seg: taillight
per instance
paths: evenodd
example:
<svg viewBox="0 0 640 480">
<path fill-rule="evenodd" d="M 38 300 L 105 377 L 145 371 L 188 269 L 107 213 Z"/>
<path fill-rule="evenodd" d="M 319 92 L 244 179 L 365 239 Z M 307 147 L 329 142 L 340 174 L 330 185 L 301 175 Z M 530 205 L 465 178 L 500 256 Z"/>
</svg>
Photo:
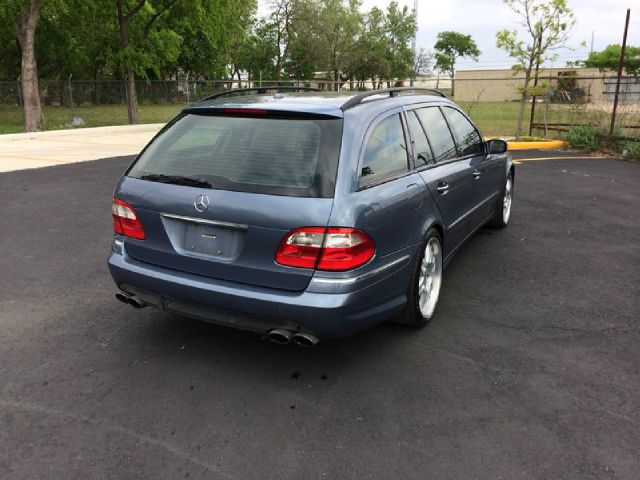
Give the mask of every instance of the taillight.
<svg viewBox="0 0 640 480">
<path fill-rule="evenodd" d="M 276 262 L 282 265 L 301 268 L 315 268 L 319 270 L 334 271 L 343 271 L 353 269 L 366 263 L 372 258 L 375 252 L 375 246 L 373 240 L 365 233 L 356 229 L 339 227 L 304 227 L 290 231 L 283 239 L 276 253 Z"/>
<path fill-rule="evenodd" d="M 129 237 L 142 240 L 145 240 L 145 233 L 142 225 L 138 219 L 136 214 L 132 207 L 124 201 L 114 198 L 112 199 L 112 210 L 114 229 L 115 233 Z"/>
</svg>

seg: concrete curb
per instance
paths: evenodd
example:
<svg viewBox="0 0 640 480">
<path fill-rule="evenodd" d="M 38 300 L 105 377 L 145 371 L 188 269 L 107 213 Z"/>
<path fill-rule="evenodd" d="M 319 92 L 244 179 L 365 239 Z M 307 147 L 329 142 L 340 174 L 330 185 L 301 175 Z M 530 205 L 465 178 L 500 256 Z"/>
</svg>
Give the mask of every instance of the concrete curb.
<svg viewBox="0 0 640 480">
<path fill-rule="evenodd" d="M 145 133 L 151 131 L 156 131 L 166 124 L 157 122 L 156 124 L 147 124 L 125 125 L 113 126 L 91 127 L 86 127 L 44 131 L 23 133 L 0 134 L 0 140 L 7 141 L 31 139 L 41 139 L 79 136 L 93 135 L 91 134 L 102 135 L 117 134 L 121 133 L 132 134 Z"/>
<path fill-rule="evenodd" d="M 564 141 L 556 140 L 552 140 L 550 141 L 540 141 L 524 142 L 508 141 L 508 150 L 532 150 L 559 149 L 568 146 L 568 142 Z"/>
<path fill-rule="evenodd" d="M 518 141 L 510 140 L 511 136 L 490 136 L 485 138 L 485 140 L 498 139 L 506 141 L 508 145 L 508 150 L 534 150 L 557 149 L 563 148 L 568 146 L 568 142 L 559 140 L 526 141 Z"/>
</svg>

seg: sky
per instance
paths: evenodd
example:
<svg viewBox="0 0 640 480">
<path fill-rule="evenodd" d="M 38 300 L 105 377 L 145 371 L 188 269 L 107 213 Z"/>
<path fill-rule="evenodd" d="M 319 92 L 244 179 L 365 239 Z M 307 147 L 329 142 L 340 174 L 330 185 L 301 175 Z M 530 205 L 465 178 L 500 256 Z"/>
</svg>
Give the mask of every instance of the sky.
<svg viewBox="0 0 640 480">
<path fill-rule="evenodd" d="M 458 60 L 457 70 L 503 68 L 510 67 L 512 63 L 506 53 L 495 47 L 495 31 L 505 28 L 523 30 L 517 23 L 517 18 L 501 0 L 418 0 L 418 23 L 417 46 L 431 49 L 436 41 L 437 33 L 444 30 L 451 30 L 471 35 L 476 42 L 481 52 L 477 63 L 467 59 Z M 564 66 L 567 61 L 584 59 L 588 55 L 593 32 L 594 40 L 594 51 L 602 50 L 609 44 L 616 43 L 621 44 L 627 7 L 632 8 L 628 44 L 640 46 L 640 5 L 637 0 L 569 0 L 569 4 L 576 14 L 577 22 L 568 44 L 569 48 L 557 51 L 559 58 L 552 66 Z M 389 0 L 361 0 L 363 11 L 375 6 L 385 9 Z M 268 11 L 269 0 L 259 0 L 259 15 L 265 15 Z M 398 0 L 399 4 L 413 8 L 414 0 Z M 586 41 L 586 47 L 580 45 Z"/>
</svg>

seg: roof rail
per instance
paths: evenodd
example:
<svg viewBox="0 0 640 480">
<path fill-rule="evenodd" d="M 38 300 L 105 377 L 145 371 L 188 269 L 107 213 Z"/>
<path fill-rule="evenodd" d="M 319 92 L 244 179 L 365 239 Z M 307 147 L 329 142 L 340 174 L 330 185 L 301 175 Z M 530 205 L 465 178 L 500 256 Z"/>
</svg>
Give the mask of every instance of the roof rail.
<svg viewBox="0 0 640 480">
<path fill-rule="evenodd" d="M 417 92 L 421 91 L 428 92 L 435 94 L 446 99 L 446 95 L 440 91 L 435 89 L 416 87 L 393 87 L 395 88 L 380 89 L 361 93 L 351 98 L 341 106 L 341 110 L 345 111 L 356 106 L 361 103 L 367 98 L 376 95 L 388 93 L 390 97 L 397 97 L 400 92 Z"/>
<path fill-rule="evenodd" d="M 308 87 L 286 86 L 266 86 L 262 87 L 233 89 L 218 93 L 204 98 L 199 101 L 203 101 L 215 99 L 226 96 L 231 95 L 238 93 L 252 92 L 256 91 L 258 95 L 265 94 L 270 90 L 300 91 L 313 91 L 315 92 L 322 91 L 316 88 Z"/>
</svg>

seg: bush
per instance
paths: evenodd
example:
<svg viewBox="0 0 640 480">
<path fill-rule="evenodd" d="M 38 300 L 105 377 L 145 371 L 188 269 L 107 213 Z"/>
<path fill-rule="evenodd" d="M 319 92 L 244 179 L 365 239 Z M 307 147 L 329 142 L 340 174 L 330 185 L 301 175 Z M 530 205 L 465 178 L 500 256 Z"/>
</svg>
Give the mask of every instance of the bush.
<svg viewBox="0 0 640 480">
<path fill-rule="evenodd" d="M 620 150 L 622 152 L 629 156 L 640 159 L 640 141 L 633 142 L 629 141 L 622 144 Z"/>
<path fill-rule="evenodd" d="M 582 125 L 580 126 L 576 126 L 571 128 L 568 133 L 568 140 L 571 146 L 577 148 L 595 149 L 598 145 L 597 129 L 592 125 Z"/>
</svg>

